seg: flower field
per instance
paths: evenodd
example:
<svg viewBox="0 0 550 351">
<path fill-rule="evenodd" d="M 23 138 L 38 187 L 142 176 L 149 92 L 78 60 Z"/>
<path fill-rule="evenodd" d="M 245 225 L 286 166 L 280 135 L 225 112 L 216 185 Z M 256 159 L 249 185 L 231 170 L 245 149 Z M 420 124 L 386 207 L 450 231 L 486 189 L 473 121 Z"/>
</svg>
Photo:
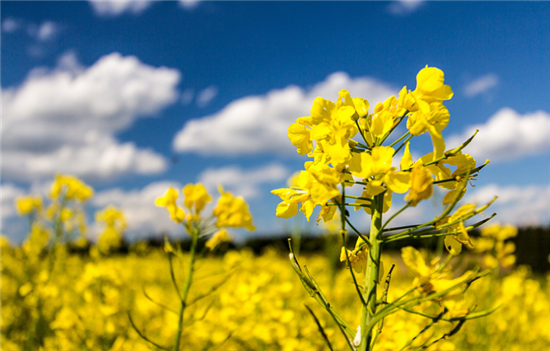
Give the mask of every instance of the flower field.
<svg viewBox="0 0 550 351">
<path fill-rule="evenodd" d="M 189 235 L 189 242 L 165 240 L 163 250 L 137 241 L 126 251 L 122 250 L 127 223 L 123 211 L 110 205 L 95 213 L 96 228 L 103 228 L 96 244 L 89 241 L 84 204 L 94 195 L 94 189 L 73 175 L 57 175 L 45 201 L 38 194 L 15 199 L 18 213 L 29 218 L 30 233 L 22 246 L 14 246 L 3 237 L 1 244 L 2 303 L 1 320 L 2 350 L 324 350 L 541 350 L 550 349 L 550 277 L 531 277 L 528 267 L 514 267 L 516 246 L 510 239 L 518 235 L 517 227 L 488 223 L 497 213 L 480 218 L 496 199 L 484 204 L 458 204 L 489 160 L 478 166 L 473 157 L 461 151 L 476 137 L 477 131 L 459 146 L 448 151 L 441 132 L 449 123 L 449 112 L 442 102 L 454 96 L 440 69 L 426 66 L 418 73 L 416 90 L 404 88 L 369 113 L 370 102 L 341 89 L 336 103 L 319 97 L 313 103 L 310 116 L 300 118 L 288 128 L 288 136 L 298 153 L 312 158 L 299 173 L 289 179 L 289 187 L 271 191 L 282 199 L 275 212 L 278 217 L 291 218 L 301 210 L 308 220 L 319 205 L 318 223 L 322 221 L 334 234 L 327 237 L 325 254 L 299 255 L 299 247 L 289 239 L 289 253 L 269 248 L 257 257 L 247 249 L 216 254 L 230 237 L 230 228 L 256 229 L 246 200 L 218 186 L 219 196 L 213 210 L 208 204 L 214 199 L 202 183 L 188 184 L 180 191 L 170 186 L 154 202 Z M 433 196 L 434 184 L 447 191 L 441 203 L 446 206 L 436 218 L 420 224 L 389 226 L 395 217 Z M 439 243 L 436 252 L 423 251 L 401 244 L 401 252 L 388 251 L 388 244 L 410 240 L 432 239 Z M 432 139 L 433 151 L 414 161 L 410 148 L 412 138 L 427 133 Z M 364 211 L 372 218 L 369 234 L 359 232 L 350 221 L 347 207 Z M 383 221 L 397 194 L 405 194 L 406 204 Z M 405 119 L 408 131 L 391 143 L 389 137 Z M 356 241 L 351 251 L 348 238 Z M 478 229 L 480 236 L 469 235 Z M 362 142 L 352 139 L 358 134 Z"/>
<path fill-rule="evenodd" d="M 138 243 L 127 255 L 98 256 L 70 253 L 62 245 L 58 250 L 54 268 L 49 272 L 47 262 L 30 250 L 30 245 L 16 248 L 3 239 L 1 243 L 2 257 L 2 308 L 1 312 L 2 350 L 155 350 L 156 346 L 140 337 L 131 324 L 131 320 L 144 336 L 160 346 L 170 347 L 177 328 L 178 296 L 171 280 L 167 252 Z M 181 350 L 326 350 L 326 346 L 313 318 L 304 305 L 308 306 L 319 320 L 335 350 L 345 349 L 345 342 L 330 317 L 306 292 L 292 268 L 286 254 L 270 249 L 255 257 L 249 250 L 230 251 L 220 256 L 211 256 L 198 261 L 184 322 Z M 465 322 L 460 333 L 432 346 L 428 350 L 543 350 L 550 349 L 550 289 L 548 278 L 530 276 L 528 267 L 519 267 L 503 277 L 491 276 L 474 282 L 463 298 L 466 302 L 475 298 L 479 310 L 501 306 L 489 316 Z M 299 258 L 317 278 L 327 298 L 346 320 L 358 324 L 357 306 L 353 302 L 355 290 L 344 264 L 330 264 L 325 256 L 306 255 Z M 387 317 L 375 350 L 400 350 L 433 319 L 404 312 L 398 312 Z M 390 300 L 409 288 L 413 278 L 397 254 L 381 258 L 386 266 L 396 265 L 388 295 Z M 454 325 L 442 321 L 427 334 L 422 334 L 407 349 L 419 349 L 429 338 L 447 333 Z M 175 280 L 181 280 L 184 265 L 174 264 Z"/>
</svg>

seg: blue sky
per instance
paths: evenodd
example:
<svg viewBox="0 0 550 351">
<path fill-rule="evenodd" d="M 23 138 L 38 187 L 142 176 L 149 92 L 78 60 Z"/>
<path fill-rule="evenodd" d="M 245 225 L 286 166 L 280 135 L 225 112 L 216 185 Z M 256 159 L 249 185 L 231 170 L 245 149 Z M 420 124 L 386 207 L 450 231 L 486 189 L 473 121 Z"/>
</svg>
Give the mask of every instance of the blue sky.
<svg viewBox="0 0 550 351">
<path fill-rule="evenodd" d="M 127 212 L 130 236 L 179 231 L 151 203 L 169 186 L 201 181 L 214 190 L 217 183 L 249 200 L 260 235 L 281 232 L 296 223 L 277 219 L 274 214 L 278 199 L 268 191 L 284 186 L 287 176 L 302 168 L 305 158 L 298 155 L 286 137 L 286 128 L 295 118 L 307 115 L 313 99 L 319 95 L 334 101 L 342 88 L 375 104 L 404 87 L 414 90 L 416 73 L 426 65 L 440 68 L 456 94 L 447 104 L 452 120 L 443 133 L 450 148 L 457 145 L 477 127 L 481 133 L 468 150 L 480 162 L 491 159 L 465 200 L 482 202 L 497 194 L 501 197 L 494 208 L 503 221 L 522 225 L 550 223 L 550 35 L 549 2 L 276 2 L 137 1 L 1 2 L 3 128 L 2 133 L 2 232 L 19 241 L 24 236 L 26 223 L 14 216 L 13 198 L 29 192 L 46 192 L 55 172 L 74 173 L 95 187 L 97 196 L 87 205 L 90 212 L 112 202 Z M 434 217 L 434 205 L 428 202 L 407 214 L 409 220 Z M 418 156 L 431 151 L 429 138 L 419 137 L 412 151 Z M 353 215 L 359 227 L 366 228 L 366 216 Z"/>
</svg>

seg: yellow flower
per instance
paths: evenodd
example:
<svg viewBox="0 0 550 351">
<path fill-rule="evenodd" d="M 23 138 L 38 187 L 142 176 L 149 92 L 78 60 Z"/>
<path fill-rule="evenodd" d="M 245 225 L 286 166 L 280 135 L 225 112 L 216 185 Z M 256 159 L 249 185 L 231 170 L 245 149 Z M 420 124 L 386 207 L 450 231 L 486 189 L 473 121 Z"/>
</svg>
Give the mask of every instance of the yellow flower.
<svg viewBox="0 0 550 351">
<path fill-rule="evenodd" d="M 452 224 L 445 226 L 446 231 L 452 234 L 445 237 L 445 246 L 450 253 L 454 255 L 459 255 L 462 249 L 462 245 L 466 245 L 471 248 L 475 247 L 469 235 L 463 222 L 473 216 L 476 206 L 472 204 L 467 204 L 462 206 L 451 215 L 440 220 L 436 225 L 439 226 L 458 221 L 458 223 Z"/>
<path fill-rule="evenodd" d="M 411 174 L 411 186 L 408 195 L 404 198 L 414 207 L 421 201 L 428 198 L 432 195 L 433 187 L 433 179 L 430 173 L 426 168 L 419 164 L 416 164 L 413 168 Z"/>
<path fill-rule="evenodd" d="M 50 231 L 39 223 L 36 222 L 32 224 L 31 232 L 28 238 L 24 243 L 23 246 L 24 251 L 30 256 L 37 256 L 45 249 L 48 244 L 50 236 Z"/>
<path fill-rule="evenodd" d="M 340 90 L 336 105 L 332 102 L 319 97 L 314 100 L 311 110 L 311 116 L 297 120 L 304 128 L 294 125 L 289 128 L 289 137 L 294 145 L 298 147 L 298 152 L 301 154 L 309 153 L 312 146 L 305 140 L 308 132 L 305 126 L 310 127 L 309 136 L 310 141 L 317 141 L 317 148 L 328 157 L 333 166 L 341 165 L 351 158 L 351 151 L 348 139 L 354 136 L 358 131 L 356 124 L 357 118 L 367 116 L 369 105 L 368 101 L 358 98 L 352 99 L 347 90 Z"/>
<path fill-rule="evenodd" d="M 52 199 L 57 199 L 63 194 L 67 200 L 76 200 L 81 202 L 85 202 L 89 198 L 93 196 L 93 189 L 82 181 L 76 177 L 67 175 L 56 175 L 54 182 L 51 189 L 51 195 Z"/>
<path fill-rule="evenodd" d="M 400 169 L 403 170 L 407 170 L 413 166 L 413 161 L 412 156 L 410 152 L 410 142 L 407 142 L 407 143 L 405 147 L 404 153 L 400 162 Z"/>
<path fill-rule="evenodd" d="M 367 263 L 368 247 L 363 240 L 359 237 L 356 242 L 355 248 L 353 251 L 349 250 L 342 246 L 340 258 L 340 262 L 346 262 L 348 257 L 352 267 L 357 273 L 361 273 L 365 268 Z M 346 250 L 347 252 L 347 258 L 346 255 Z"/>
<path fill-rule="evenodd" d="M 156 199 L 155 205 L 159 207 L 164 207 L 168 211 L 170 215 L 172 220 L 178 223 L 184 222 L 185 217 L 185 213 L 183 209 L 176 205 L 177 198 L 178 194 L 177 190 L 171 187 L 169 187 L 164 196 Z"/>
<path fill-rule="evenodd" d="M 444 84 L 444 72 L 437 68 L 425 66 L 417 75 L 417 84 L 416 89 L 411 93 L 416 97 L 428 103 L 451 99 L 453 95 L 453 92 L 450 86 Z"/>
<path fill-rule="evenodd" d="M 197 214 L 204 208 L 207 203 L 211 202 L 212 198 L 210 196 L 207 192 L 205 187 L 201 184 L 197 184 L 195 185 L 191 184 L 187 184 L 183 189 L 184 199 L 184 205 L 190 210 L 192 210 L 194 204 Z"/>
<path fill-rule="evenodd" d="M 125 217 L 122 211 L 113 205 L 110 205 L 101 211 L 96 212 L 96 222 L 105 222 L 107 227 L 118 227 L 122 230 L 126 228 L 126 222 Z"/>
<path fill-rule="evenodd" d="M 100 237 L 97 245 L 100 252 L 104 254 L 107 254 L 119 248 L 122 244 L 122 237 L 119 231 L 113 227 L 107 227 L 103 232 Z"/>
<path fill-rule="evenodd" d="M 220 185 L 219 189 L 221 196 L 216 207 L 213 212 L 218 220 L 216 224 L 219 227 L 235 227 L 237 228 L 242 227 L 252 231 L 256 229 L 252 223 L 252 217 L 249 211 L 248 206 L 242 197 L 235 197 L 229 192 L 224 191 Z"/>
<path fill-rule="evenodd" d="M 317 205 L 323 205 L 331 199 L 335 197 L 339 196 L 340 192 L 337 188 L 338 184 L 341 182 L 342 174 L 335 169 L 325 164 L 310 164 L 307 169 L 308 173 L 313 177 L 314 181 L 311 181 L 308 185 L 307 183 L 312 202 Z"/>
<path fill-rule="evenodd" d="M 365 153 L 355 153 L 349 163 L 349 169 L 354 176 L 362 178 L 367 178 L 374 175 L 386 173 L 391 170 L 393 155 L 395 150 L 390 147 L 379 146 L 381 147 L 374 147 L 371 154 Z"/>
<path fill-rule="evenodd" d="M 122 244 L 122 233 L 126 227 L 126 220 L 124 215 L 121 210 L 120 210 L 111 204 L 101 211 L 96 212 L 96 222 L 105 222 L 106 227 L 99 239 L 98 244 L 98 248 L 101 253 L 106 254 L 119 248 Z"/>
<path fill-rule="evenodd" d="M 217 232 L 206 242 L 205 246 L 211 250 L 212 252 L 216 246 L 222 242 L 231 240 L 226 230 L 222 229 Z"/>
<path fill-rule="evenodd" d="M 370 131 L 372 135 L 379 138 L 382 137 L 391 130 L 395 123 L 396 118 L 401 117 L 404 111 L 398 100 L 393 96 L 391 96 L 382 103 L 378 103 L 375 107 L 372 117 L 370 125 L 371 126 Z"/>
<path fill-rule="evenodd" d="M 429 294 L 446 290 L 462 282 L 466 282 L 470 276 L 470 272 L 465 272 L 461 277 L 454 279 L 450 279 L 451 277 L 448 272 L 439 272 L 437 267 L 429 266 L 426 263 L 420 252 L 412 247 L 406 247 L 402 249 L 401 256 L 407 268 L 415 277 L 413 284 L 424 294 Z M 458 286 L 456 292 L 450 292 L 441 298 L 445 300 L 463 296 L 463 291 Z"/>
<path fill-rule="evenodd" d="M 499 241 L 504 241 L 510 238 L 517 236 L 518 230 L 517 228 L 511 225 L 505 225 L 503 226 L 499 224 L 496 224 L 488 226 L 484 226 L 481 231 L 481 235 L 484 237 L 491 237 Z"/>
<path fill-rule="evenodd" d="M 34 196 L 20 197 L 16 198 L 15 204 L 19 215 L 26 215 L 31 213 L 35 211 L 40 211 L 42 208 L 42 198 L 38 195 Z"/>
<path fill-rule="evenodd" d="M 283 201 L 283 202 L 279 203 L 276 209 L 276 216 L 280 218 L 285 218 L 287 219 L 292 217 L 296 215 L 299 209 L 299 207 L 297 203 L 287 203 Z"/>
<path fill-rule="evenodd" d="M 310 139 L 311 134 L 309 129 L 302 125 L 297 123 L 289 125 L 288 132 L 288 136 L 292 144 L 297 147 L 297 152 L 301 155 L 307 154 L 312 151 L 313 147 L 312 141 Z"/>
</svg>

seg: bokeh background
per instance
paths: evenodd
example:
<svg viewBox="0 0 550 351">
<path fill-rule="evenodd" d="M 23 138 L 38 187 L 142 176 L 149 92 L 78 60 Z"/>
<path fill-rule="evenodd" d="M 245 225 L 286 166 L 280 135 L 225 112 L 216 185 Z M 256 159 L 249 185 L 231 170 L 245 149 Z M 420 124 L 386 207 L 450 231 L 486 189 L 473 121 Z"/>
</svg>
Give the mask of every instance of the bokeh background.
<svg viewBox="0 0 550 351">
<path fill-rule="evenodd" d="M 90 222 L 94 211 L 111 203 L 123 209 L 128 221 L 127 239 L 183 235 L 181 231 L 153 201 L 170 185 L 180 187 L 190 182 L 202 182 L 214 193 L 218 184 L 249 201 L 258 232 L 236 234 L 235 240 L 283 234 L 299 226 L 302 232 L 316 232 L 316 224 L 275 218 L 277 199 L 269 190 L 285 186 L 286 179 L 306 162 L 288 141 L 286 129 L 297 118 L 308 114 L 314 97 L 320 96 L 335 101 L 340 88 L 348 89 L 353 97 L 365 97 L 373 106 L 406 86 L 414 90 L 416 73 L 427 65 L 441 68 L 455 95 L 446 104 L 451 114 L 450 124 L 443 132 L 448 148 L 455 147 L 479 128 L 479 135 L 466 150 L 480 162 L 491 160 L 464 200 L 479 203 L 500 196 L 494 207 L 501 221 L 522 226 L 548 226 L 550 216 L 550 2 L 278 2 L 130 1 L 1 2 L 2 170 L 2 232 L 15 242 L 24 240 L 29 223 L 17 217 L 13 204 L 17 196 L 32 192 L 46 195 L 55 173 L 75 174 L 97 189 L 88 207 Z M 400 218 L 407 222 L 433 218 L 438 206 L 428 201 Z M 412 151 L 415 159 L 432 149 L 428 135 Z M 366 229 L 368 217 L 353 215 L 359 229 Z"/>
</svg>

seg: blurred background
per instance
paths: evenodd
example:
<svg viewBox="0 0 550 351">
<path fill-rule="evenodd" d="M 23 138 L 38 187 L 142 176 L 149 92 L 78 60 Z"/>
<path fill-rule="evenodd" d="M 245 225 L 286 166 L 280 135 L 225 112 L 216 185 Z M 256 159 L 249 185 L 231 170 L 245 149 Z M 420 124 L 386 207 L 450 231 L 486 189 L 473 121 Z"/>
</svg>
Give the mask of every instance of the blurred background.
<svg viewBox="0 0 550 351">
<path fill-rule="evenodd" d="M 496 211 L 500 222 L 516 224 L 527 231 L 544 233 L 550 223 L 550 38 L 549 2 L 282 2 L 124 1 L 32 2 L 1 2 L 2 108 L 2 232 L 15 242 L 21 242 L 29 230 L 27 221 L 17 217 L 13 199 L 27 193 L 47 194 L 55 173 L 74 174 L 93 186 L 96 194 L 86 206 L 91 223 L 94 211 L 112 203 L 123 210 L 128 222 L 126 239 L 176 237 L 184 234 L 153 201 L 170 185 L 180 188 L 189 182 L 202 182 L 214 195 L 218 184 L 237 195 L 243 195 L 250 204 L 257 231 L 253 233 L 237 232 L 235 243 L 289 235 L 294 230 L 315 234 L 321 230 L 304 219 L 285 220 L 274 217 L 279 198 L 269 190 L 286 186 L 286 179 L 301 168 L 308 157 L 298 155 L 286 136 L 288 127 L 296 118 L 308 115 L 312 102 L 318 95 L 335 102 L 339 89 L 348 89 L 353 97 L 367 98 L 373 106 L 406 86 L 413 91 L 417 72 L 428 64 L 445 71 L 445 83 L 452 87 L 455 95 L 446 104 L 452 116 L 449 125 L 443 132 L 448 148 L 457 147 L 477 129 L 481 132 L 466 150 L 480 163 L 491 160 L 463 201 L 482 203 L 499 196 L 490 213 Z M 433 218 L 439 206 L 428 201 L 400 217 L 409 223 Z M 411 150 L 415 159 L 431 151 L 431 141 L 426 134 L 418 139 Z M 351 219 L 360 230 L 367 230 L 369 218 L 359 210 Z M 402 196 L 395 196 L 396 209 L 403 203 Z M 533 238 L 534 248 L 543 245 Z"/>
</svg>

